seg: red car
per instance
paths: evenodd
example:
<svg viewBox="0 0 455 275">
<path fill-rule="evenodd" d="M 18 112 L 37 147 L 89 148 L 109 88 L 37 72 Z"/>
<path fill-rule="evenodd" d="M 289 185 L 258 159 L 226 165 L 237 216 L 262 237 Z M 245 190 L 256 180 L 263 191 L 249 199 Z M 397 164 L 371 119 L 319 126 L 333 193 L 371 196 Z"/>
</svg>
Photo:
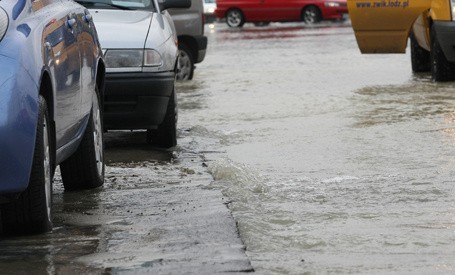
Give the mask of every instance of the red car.
<svg viewBox="0 0 455 275">
<path fill-rule="evenodd" d="M 307 23 L 312 24 L 317 23 L 322 20 L 342 20 L 348 12 L 346 0 L 217 0 L 217 7 L 215 11 L 217 17 L 221 19 L 226 18 L 227 24 L 231 27 L 241 27 L 246 22 L 266 23 L 271 22 L 296 21 L 302 20 Z"/>
</svg>

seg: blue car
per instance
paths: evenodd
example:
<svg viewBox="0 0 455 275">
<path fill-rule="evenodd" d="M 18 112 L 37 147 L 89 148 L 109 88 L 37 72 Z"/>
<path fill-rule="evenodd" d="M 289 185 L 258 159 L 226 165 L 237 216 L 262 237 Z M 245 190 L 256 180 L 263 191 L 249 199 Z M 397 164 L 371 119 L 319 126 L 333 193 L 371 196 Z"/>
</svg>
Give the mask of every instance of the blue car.
<svg viewBox="0 0 455 275">
<path fill-rule="evenodd" d="M 95 27 L 90 14 L 84 7 L 70 0 L 0 0 L 0 215 L 3 234 L 25 234 L 46 232 L 52 229 L 52 219 L 51 215 L 53 178 L 55 169 L 59 165 L 65 190 L 76 190 L 100 187 L 104 182 L 102 107 L 105 66 Z"/>
</svg>

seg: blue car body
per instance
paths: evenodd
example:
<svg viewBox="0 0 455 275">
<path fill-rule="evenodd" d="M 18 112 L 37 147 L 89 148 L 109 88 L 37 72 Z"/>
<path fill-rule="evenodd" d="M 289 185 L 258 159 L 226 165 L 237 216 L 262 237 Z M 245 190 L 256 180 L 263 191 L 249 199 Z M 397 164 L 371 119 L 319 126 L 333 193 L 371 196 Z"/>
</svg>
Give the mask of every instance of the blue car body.
<svg viewBox="0 0 455 275">
<path fill-rule="evenodd" d="M 31 172 L 36 139 L 40 93 L 47 100 L 51 131 L 53 168 L 72 155 L 78 147 L 85 130 L 92 106 L 92 95 L 95 87 L 102 87 L 104 80 L 104 68 L 102 54 L 95 28 L 87 10 L 73 1 L 67 0 L 9 0 L 0 2 L 0 10 L 4 16 L 0 20 L 0 196 L 22 192 L 27 188 Z M 49 88 L 43 93 L 43 85 Z M 1 32 L 7 26 L 6 32 Z"/>
</svg>

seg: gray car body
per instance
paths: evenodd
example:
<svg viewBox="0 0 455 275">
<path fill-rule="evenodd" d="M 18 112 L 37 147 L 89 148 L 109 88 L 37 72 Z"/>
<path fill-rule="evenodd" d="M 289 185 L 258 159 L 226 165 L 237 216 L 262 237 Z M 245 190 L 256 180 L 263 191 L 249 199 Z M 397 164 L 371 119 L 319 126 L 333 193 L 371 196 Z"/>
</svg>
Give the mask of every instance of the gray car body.
<svg viewBox="0 0 455 275">
<path fill-rule="evenodd" d="M 204 34 L 204 15 L 203 0 L 191 0 L 191 7 L 187 9 L 170 9 L 169 12 L 171 15 L 175 25 L 179 43 L 185 45 L 190 51 L 194 64 L 202 62 L 205 58 L 207 46 L 207 38 Z"/>
</svg>

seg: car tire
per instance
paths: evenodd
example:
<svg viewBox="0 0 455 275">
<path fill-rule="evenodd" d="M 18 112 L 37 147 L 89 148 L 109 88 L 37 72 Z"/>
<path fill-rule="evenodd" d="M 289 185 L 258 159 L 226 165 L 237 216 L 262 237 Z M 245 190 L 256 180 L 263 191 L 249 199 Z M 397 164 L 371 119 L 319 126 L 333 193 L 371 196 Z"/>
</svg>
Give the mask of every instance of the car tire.
<svg viewBox="0 0 455 275">
<path fill-rule="evenodd" d="M 430 54 L 431 66 L 432 79 L 437 82 L 454 81 L 455 79 L 455 63 L 447 60 L 437 39 L 434 27 L 432 27 L 431 32 L 431 50 Z"/>
<path fill-rule="evenodd" d="M 147 132 L 146 139 L 147 143 L 163 148 L 169 148 L 173 147 L 177 145 L 177 119 L 178 117 L 175 91 L 173 91 L 168 104 L 166 114 L 163 122 L 159 125 L 157 129 L 148 129 Z"/>
<path fill-rule="evenodd" d="M 411 63 L 413 72 L 427 72 L 431 71 L 431 69 L 430 52 L 421 47 L 418 43 L 413 33 L 411 33 L 410 38 L 411 59 Z"/>
<path fill-rule="evenodd" d="M 185 81 L 192 80 L 194 72 L 194 59 L 189 48 L 184 44 L 182 43 L 183 44 L 179 44 L 179 50 L 178 67 L 178 71 L 176 77 L 177 80 Z"/>
<path fill-rule="evenodd" d="M 104 174 L 105 170 L 104 157 L 103 129 L 102 122 L 102 111 L 100 107 L 100 103 L 98 91 L 96 90 L 93 94 L 92 107 L 90 114 L 88 123 L 83 137 L 77 151 L 60 165 L 61 174 L 64 187 L 66 191 L 90 189 L 102 186 L 104 182 Z"/>
<path fill-rule="evenodd" d="M 311 5 L 305 8 L 302 13 L 302 20 L 307 24 L 314 24 L 319 23 L 322 19 L 322 14 L 318 7 Z"/>
<path fill-rule="evenodd" d="M 226 14 L 226 22 L 229 27 L 234 27 L 232 28 L 241 27 L 245 24 L 244 16 L 241 10 L 237 9 L 230 9 L 232 10 L 228 10 Z"/>
<path fill-rule="evenodd" d="M 52 190 L 53 170 L 51 148 L 52 148 L 51 141 L 49 118 L 46 101 L 42 96 L 39 96 L 38 122 L 37 126 L 35 146 L 32 168 L 28 186 L 26 190 L 19 194 L 18 198 L 7 204 L 1 205 L 1 217 L 3 233 L 8 235 L 25 234 L 31 234 L 49 232 L 52 228 L 52 218 L 51 214 L 52 198 Z"/>
</svg>

